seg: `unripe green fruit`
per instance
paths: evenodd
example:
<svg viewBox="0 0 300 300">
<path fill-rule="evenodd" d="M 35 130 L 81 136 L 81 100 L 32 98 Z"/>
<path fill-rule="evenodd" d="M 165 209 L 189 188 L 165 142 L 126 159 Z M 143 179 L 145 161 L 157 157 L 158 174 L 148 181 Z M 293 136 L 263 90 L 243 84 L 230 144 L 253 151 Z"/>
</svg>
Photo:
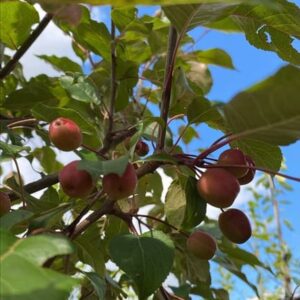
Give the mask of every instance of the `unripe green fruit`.
<svg viewBox="0 0 300 300">
<path fill-rule="evenodd" d="M 147 143 L 146 145 L 146 143 L 142 141 L 138 141 L 137 145 L 136 143 L 135 151 L 138 156 L 144 156 L 148 154 L 149 152 L 149 147 Z"/>
<path fill-rule="evenodd" d="M 232 208 L 225 211 L 220 214 L 218 221 L 220 229 L 226 238 L 235 243 L 240 244 L 246 242 L 250 238 L 252 233 L 251 226 L 249 220 L 245 214 L 241 211 L 237 209 Z"/>
<path fill-rule="evenodd" d="M 199 231 L 195 231 L 197 232 L 192 233 L 187 240 L 186 244 L 187 248 L 192 254 L 201 259 L 207 260 L 211 259 L 214 255 L 217 247 L 214 238 L 212 237 L 208 234 L 204 232 Z"/>
<path fill-rule="evenodd" d="M 49 137 L 53 144 L 59 149 L 65 151 L 72 151 L 78 148 L 82 143 L 82 135 L 81 131 L 79 127 L 76 123 L 69 119 L 60 117 L 51 122 L 49 129 Z"/>
<path fill-rule="evenodd" d="M 218 163 L 224 165 L 247 165 L 247 162 L 245 156 L 242 151 L 241 151 L 237 149 L 229 149 L 223 152 L 222 152 L 220 156 L 219 155 Z M 245 176 L 248 171 L 248 168 L 233 167 L 229 167 L 225 169 L 228 171 L 238 178 Z"/>
<path fill-rule="evenodd" d="M 65 166 L 59 173 L 59 181 L 63 190 L 68 196 L 73 197 L 80 197 L 78 198 L 84 197 L 91 193 L 94 187 L 94 183 L 92 177 L 87 171 L 77 169 L 79 161 L 73 161 Z"/>
<path fill-rule="evenodd" d="M 9 197 L 8 194 L 4 193 L 5 192 L 0 192 L 0 216 L 2 216 L 6 214 L 10 211 L 11 206 L 11 202 Z"/>
<path fill-rule="evenodd" d="M 221 168 L 211 168 L 206 171 L 197 182 L 197 188 L 200 195 L 205 199 L 207 203 L 213 206 L 220 208 L 225 208 L 231 206 L 240 191 L 240 187 L 238 181 L 235 176 L 234 176 L 226 170 Z"/>
<path fill-rule="evenodd" d="M 238 178 L 240 185 L 244 185 L 250 183 L 253 179 L 255 175 L 256 170 L 254 169 L 248 169 L 248 171 L 244 177 Z M 249 157 L 250 156 L 245 155 L 246 160 L 248 165 L 254 167 L 255 165 L 254 161 Z"/>
<path fill-rule="evenodd" d="M 129 196 L 133 194 L 137 184 L 137 177 L 134 166 L 131 164 L 129 162 L 122 176 L 120 176 L 117 174 L 113 173 L 105 175 L 103 178 L 102 184 L 104 192 L 108 195 L 110 199 L 115 200 L 121 199 Z"/>
</svg>

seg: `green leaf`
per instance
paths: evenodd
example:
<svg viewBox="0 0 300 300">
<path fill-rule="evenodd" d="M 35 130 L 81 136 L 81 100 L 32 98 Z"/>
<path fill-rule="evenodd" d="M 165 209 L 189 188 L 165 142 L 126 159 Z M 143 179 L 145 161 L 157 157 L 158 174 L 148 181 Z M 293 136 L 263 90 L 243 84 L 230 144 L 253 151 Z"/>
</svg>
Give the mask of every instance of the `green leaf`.
<svg viewBox="0 0 300 300">
<path fill-rule="evenodd" d="M 149 156 L 142 160 L 143 161 L 151 161 L 164 162 L 174 164 L 178 164 L 178 160 L 173 156 L 171 154 L 165 153 L 161 153 L 157 154 L 154 154 L 150 156 Z"/>
<path fill-rule="evenodd" d="M 109 249 L 112 260 L 135 282 L 137 291 L 139 295 L 139 299 L 145 299 L 158 289 L 166 278 L 170 271 L 173 263 L 174 253 L 174 245 L 168 236 L 158 231 L 152 231 L 144 234 L 140 236 L 130 235 L 131 234 L 121 235 L 113 238 L 110 244 Z"/>
<path fill-rule="evenodd" d="M 95 291 L 98 297 L 97 299 L 101 300 L 105 300 L 106 285 L 106 281 L 102 278 L 96 273 L 92 272 L 84 272 L 84 274 L 89 280 L 94 288 Z"/>
<path fill-rule="evenodd" d="M 112 11 L 111 17 L 119 31 L 122 32 L 127 25 L 131 23 L 130 22 L 134 20 L 136 16 L 137 10 L 135 7 L 114 7 L 114 9 Z"/>
<path fill-rule="evenodd" d="M 185 193 L 180 184 L 178 181 L 173 181 L 169 188 L 167 193 L 166 195 L 165 208 L 165 212 L 168 222 L 169 223 L 174 226 L 178 228 L 180 227 L 183 221 L 185 216 L 186 204 L 186 198 Z"/>
<path fill-rule="evenodd" d="M 300 54 L 292 45 L 294 38 L 300 38 L 300 10 L 296 5 L 285 0 L 279 0 L 271 5 L 264 5 L 267 3 L 260 3 L 254 7 L 250 2 L 243 4 L 222 3 L 202 4 L 194 4 L 165 6 L 164 10 L 167 16 L 180 33 L 190 30 L 197 26 L 216 27 L 220 29 L 234 29 L 245 31 L 246 37 L 250 44 L 260 49 L 276 52 L 282 59 L 294 64 L 300 64 Z M 219 23 L 222 25 L 217 26 L 213 25 Z"/>
<path fill-rule="evenodd" d="M 31 212 L 26 210 L 18 209 L 20 210 L 13 211 L 7 214 L 6 214 L 0 218 L 0 227 L 5 230 L 8 230 L 12 228 L 13 226 L 25 221 L 29 220 L 34 214 Z"/>
<path fill-rule="evenodd" d="M 189 54 L 188 53 L 188 57 L 192 57 L 193 59 L 205 64 L 211 64 L 224 67 L 230 69 L 235 69 L 231 58 L 230 55 L 223 50 L 221 49 L 216 48 L 207 50 L 200 51 L 196 51 Z"/>
<path fill-rule="evenodd" d="M 16 1 L 4 2 L 0 1 L 0 40 L 7 46 L 12 49 L 16 49 L 23 43 L 30 33 L 32 25 L 39 21 L 39 16 L 37 12 L 32 5 L 25 2 Z"/>
<path fill-rule="evenodd" d="M 185 145 L 187 145 L 195 138 L 199 138 L 198 132 L 193 127 L 189 126 L 180 126 L 178 129 L 178 135 L 181 136 L 182 136 L 182 140 Z"/>
<path fill-rule="evenodd" d="M 32 114 L 38 119 L 46 121 L 50 123 L 50 122 L 59 117 L 65 117 L 70 119 L 74 121 L 80 127 L 83 134 L 83 143 L 94 147 L 98 147 L 100 142 L 98 138 L 97 139 L 98 133 L 96 126 L 92 123 L 79 112 L 69 108 L 52 107 L 40 103 L 35 105 L 32 109 Z"/>
<path fill-rule="evenodd" d="M 285 66 L 274 75 L 249 89 L 237 95 L 227 104 L 223 107 L 229 130 L 241 136 L 258 140 L 275 145 L 287 145 L 292 143 L 300 138 L 300 111 L 299 98 L 300 72 L 298 68 L 291 66 Z"/>
<path fill-rule="evenodd" d="M 99 100 L 97 94 L 96 89 L 94 85 L 90 79 L 80 75 L 76 74 L 75 76 L 68 76 L 68 75 L 60 77 L 60 82 L 64 89 L 66 89 L 72 98 L 86 103 L 94 103 L 99 104 Z"/>
<path fill-rule="evenodd" d="M 87 170 L 94 178 L 101 176 L 99 175 L 104 175 L 112 173 L 117 174 L 121 176 L 124 172 L 128 163 L 128 156 L 126 155 L 114 160 L 96 161 L 81 160 L 79 163 L 78 168 L 81 169 Z"/>
<path fill-rule="evenodd" d="M 206 215 L 206 212 L 207 204 L 205 200 L 201 198 L 197 190 L 197 181 L 194 177 L 189 177 L 186 183 L 185 190 L 186 203 L 186 207 L 184 219 L 182 226 L 184 228 L 190 229 L 195 227 L 201 223 L 204 219 Z"/>
<path fill-rule="evenodd" d="M 81 66 L 71 60 L 67 57 L 58 57 L 54 55 L 50 56 L 46 55 L 38 55 L 39 58 L 52 65 L 56 70 L 66 72 L 82 72 Z"/>
<path fill-rule="evenodd" d="M 104 23 L 97 23 L 96 21 L 90 20 L 89 23 L 82 23 L 77 27 L 75 33 L 74 31 L 75 38 L 80 44 L 90 50 L 96 54 L 100 55 L 104 60 L 110 61 L 111 57 L 110 58 L 111 48 L 111 37 L 109 32 L 107 28 Z"/>
<path fill-rule="evenodd" d="M 23 299 L 26 300 L 37 300 L 42 298 L 46 300 L 59 299 L 66 299 L 69 295 L 73 287 L 77 284 L 77 280 L 54 271 L 40 267 L 46 260 L 54 256 L 70 254 L 73 250 L 70 243 L 65 239 L 59 236 L 49 235 L 43 235 L 35 236 L 24 239 L 19 239 L 5 231 L 1 230 L 0 254 L 1 266 L 1 274 L 0 285 L 1 295 L 4 299 L 11 300 Z"/>
<path fill-rule="evenodd" d="M 280 170 L 283 157 L 279 146 L 274 145 L 257 140 L 253 139 L 244 138 L 233 143 L 232 144 L 242 150 L 246 154 L 250 156 L 254 161 L 257 167 L 261 167 L 264 168 L 269 169 L 276 172 Z"/>
<path fill-rule="evenodd" d="M 0 143 L 1 155 L 10 157 L 14 157 L 18 155 L 19 153 L 23 151 L 27 151 L 27 152 L 31 150 L 30 147 L 22 146 L 20 146 L 8 144 L 4 142 L 0 141 Z"/>
</svg>

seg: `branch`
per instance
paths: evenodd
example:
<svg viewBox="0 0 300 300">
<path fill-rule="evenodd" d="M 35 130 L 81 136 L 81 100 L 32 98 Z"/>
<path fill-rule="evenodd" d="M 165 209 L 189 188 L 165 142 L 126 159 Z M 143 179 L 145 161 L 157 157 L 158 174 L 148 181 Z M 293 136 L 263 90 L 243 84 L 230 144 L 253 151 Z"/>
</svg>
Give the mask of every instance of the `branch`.
<svg viewBox="0 0 300 300">
<path fill-rule="evenodd" d="M 176 48 L 177 38 L 177 32 L 174 26 L 170 25 L 169 35 L 168 50 L 167 54 L 165 70 L 165 74 L 161 105 L 160 116 L 164 122 L 163 127 L 160 127 L 157 148 L 158 150 L 162 150 L 164 147 L 167 128 L 167 120 L 169 111 L 171 91 L 172 85 L 173 72 L 175 60 L 174 60 Z"/>
<path fill-rule="evenodd" d="M 52 19 L 53 18 L 53 14 L 47 13 L 40 23 L 39 24 L 27 39 L 15 53 L 13 57 L 12 58 L 0 72 L 0 79 L 3 79 L 11 73 L 14 69 L 21 58 L 35 41 L 43 31 Z"/>
</svg>

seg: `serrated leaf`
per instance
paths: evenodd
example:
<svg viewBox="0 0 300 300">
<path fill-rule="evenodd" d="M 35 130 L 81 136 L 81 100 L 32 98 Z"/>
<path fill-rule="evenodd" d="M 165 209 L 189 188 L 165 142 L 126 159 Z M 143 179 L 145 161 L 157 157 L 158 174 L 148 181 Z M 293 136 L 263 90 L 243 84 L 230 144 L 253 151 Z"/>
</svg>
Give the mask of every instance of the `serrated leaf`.
<svg viewBox="0 0 300 300">
<path fill-rule="evenodd" d="M 4 2 L 0 1 L 0 39 L 4 44 L 12 49 L 17 49 L 25 40 L 28 36 L 31 30 L 31 26 L 39 21 L 39 17 L 37 12 L 34 7 L 29 4 L 25 2 L 16 1 Z"/>
<path fill-rule="evenodd" d="M 128 163 L 128 156 L 126 155 L 114 160 L 96 161 L 81 160 L 78 165 L 78 168 L 81 169 L 87 170 L 94 178 L 101 176 L 99 175 L 104 175 L 112 173 L 117 174 L 121 176 L 124 172 Z"/>
<path fill-rule="evenodd" d="M 184 191 L 182 187 L 178 181 L 173 181 L 168 190 L 167 195 L 166 193 L 165 208 L 165 212 L 168 222 L 169 223 L 174 226 L 178 228 L 180 227 L 183 221 L 185 216 L 186 204 L 186 196 Z"/>
<path fill-rule="evenodd" d="M 300 138 L 300 116 L 299 93 L 298 88 L 300 84 L 300 70 L 292 66 L 285 66 L 279 70 L 276 74 L 247 90 L 237 95 L 227 104 L 223 107 L 229 130 L 235 133 L 239 134 L 243 137 L 251 138 L 275 145 L 287 145 L 292 143 Z"/>
<path fill-rule="evenodd" d="M 174 252 L 174 246 L 170 238 L 163 233 L 158 231 L 152 231 L 144 234 L 140 236 L 136 236 L 128 234 L 118 236 L 113 238 L 109 246 L 110 255 L 113 261 L 135 282 L 137 291 L 139 295 L 139 299 L 145 299 L 158 289 L 169 273 L 173 264 Z"/>
<path fill-rule="evenodd" d="M 73 287 L 77 284 L 77 280 L 54 271 L 40 267 L 46 260 L 56 255 L 70 254 L 73 250 L 70 243 L 63 237 L 51 235 L 43 235 L 35 236 L 24 239 L 19 239 L 7 232 L 1 230 L 0 256 L 1 266 L 1 274 L 0 285 L 1 295 L 4 299 L 13 300 L 18 299 L 31 300 L 46 299 L 44 300 L 57 299 L 66 299 L 70 293 Z M 14 282 L 13 287 L 10 283 Z M 18 272 L 14 271 L 18 268 Z"/>
</svg>

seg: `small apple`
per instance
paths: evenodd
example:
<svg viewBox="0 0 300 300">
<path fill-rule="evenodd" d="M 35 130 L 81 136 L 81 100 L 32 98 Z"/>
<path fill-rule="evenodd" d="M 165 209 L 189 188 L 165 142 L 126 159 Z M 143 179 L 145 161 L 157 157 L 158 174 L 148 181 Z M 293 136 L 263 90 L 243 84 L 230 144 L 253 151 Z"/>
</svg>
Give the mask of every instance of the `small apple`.
<svg viewBox="0 0 300 300">
<path fill-rule="evenodd" d="M 252 234 L 251 225 L 246 215 L 241 211 L 237 209 L 231 208 L 221 213 L 218 220 L 220 230 L 221 230 L 225 237 L 234 243 L 240 244 L 246 242 L 250 238 Z"/>
<path fill-rule="evenodd" d="M 148 154 L 149 152 L 149 148 L 148 144 L 147 144 L 141 140 L 137 142 L 135 149 L 135 153 L 139 156 L 144 156 Z"/>
<path fill-rule="evenodd" d="M 225 208 L 231 206 L 238 194 L 240 190 L 240 186 L 236 177 L 226 170 L 221 168 L 211 168 L 206 171 L 197 182 L 197 188 L 199 193 L 204 199 L 209 204 L 216 207 L 221 208 Z"/>
<path fill-rule="evenodd" d="M 72 151 L 78 148 L 82 143 L 82 135 L 81 131 L 79 127 L 76 123 L 71 120 L 66 118 L 60 117 L 51 122 L 49 129 L 49 137 L 50 139 L 57 148 L 64 151 Z"/>
<path fill-rule="evenodd" d="M 206 233 L 201 231 L 197 231 L 193 233 L 192 233 L 187 240 L 186 244 L 188 251 L 189 251 L 194 255 L 199 258 L 204 260 L 208 260 L 212 258 L 214 255 L 216 251 L 217 246 L 215 241 L 213 237 Z"/>
<path fill-rule="evenodd" d="M 73 197 L 77 197 L 81 198 L 86 196 L 91 193 L 94 187 L 94 182 L 91 176 L 87 171 L 83 170 L 79 170 L 78 167 L 79 160 L 70 163 L 65 166 L 59 173 L 59 181 L 63 190 L 68 196 Z"/>
<path fill-rule="evenodd" d="M 113 200 L 116 200 L 124 198 L 129 196 L 133 194 L 137 184 L 137 177 L 136 172 L 134 166 L 130 163 L 129 162 L 122 176 L 117 175 L 119 174 L 112 173 L 105 175 L 103 178 L 102 184 L 104 192 Z"/>
<path fill-rule="evenodd" d="M 229 149 L 223 152 L 222 152 L 220 156 L 219 155 L 218 163 L 222 164 L 223 165 L 247 165 L 247 162 L 245 156 L 243 152 L 237 149 Z M 228 171 L 238 178 L 245 176 L 248 171 L 248 168 L 233 167 L 229 167 L 225 169 Z"/>
<path fill-rule="evenodd" d="M 256 169 L 251 169 L 249 168 L 247 172 L 243 177 L 237 179 L 239 180 L 240 185 L 244 185 L 250 183 L 253 179 L 255 176 Z M 254 167 L 255 165 L 254 161 L 249 157 L 250 156 L 245 155 L 246 160 L 248 165 Z"/>
<path fill-rule="evenodd" d="M 2 216 L 6 214 L 10 211 L 11 206 L 11 202 L 9 197 L 7 193 L 1 192 L 0 193 L 0 216 Z"/>
</svg>

